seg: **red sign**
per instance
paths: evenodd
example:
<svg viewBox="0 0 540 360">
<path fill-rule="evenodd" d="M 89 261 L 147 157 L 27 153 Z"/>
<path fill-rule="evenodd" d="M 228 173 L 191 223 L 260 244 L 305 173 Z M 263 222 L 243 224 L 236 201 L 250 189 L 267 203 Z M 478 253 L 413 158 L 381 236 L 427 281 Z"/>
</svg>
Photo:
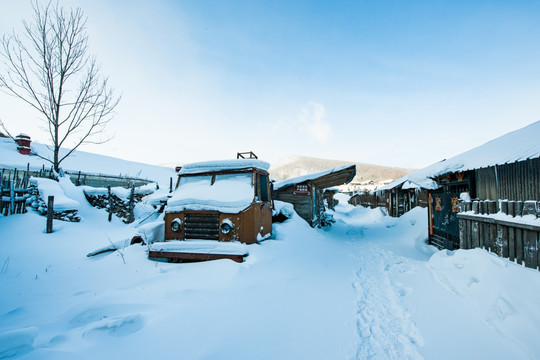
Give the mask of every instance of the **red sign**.
<svg viewBox="0 0 540 360">
<path fill-rule="evenodd" d="M 302 184 L 304 185 L 295 185 L 293 194 L 296 195 L 310 195 L 310 186 L 306 184 Z"/>
</svg>

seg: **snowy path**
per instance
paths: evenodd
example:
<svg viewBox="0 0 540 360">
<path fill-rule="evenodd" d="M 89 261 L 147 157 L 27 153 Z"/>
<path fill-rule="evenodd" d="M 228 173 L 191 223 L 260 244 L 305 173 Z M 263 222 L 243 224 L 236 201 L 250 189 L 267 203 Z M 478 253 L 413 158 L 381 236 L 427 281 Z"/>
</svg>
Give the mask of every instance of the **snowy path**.
<svg viewBox="0 0 540 360">
<path fill-rule="evenodd" d="M 382 212 L 359 209 L 353 209 L 342 206 L 342 212 L 335 213 L 335 217 L 338 221 L 328 232 L 328 236 L 348 242 L 356 255 L 355 264 L 355 275 L 352 285 L 356 293 L 356 317 L 357 349 L 353 359 L 424 359 L 417 348 L 423 344 L 422 336 L 411 319 L 405 299 L 413 290 L 405 285 L 397 279 L 403 275 L 414 273 L 417 268 L 416 260 L 397 255 L 387 248 L 389 242 L 395 234 L 393 220 L 381 222 L 384 218 Z"/>
<path fill-rule="evenodd" d="M 392 274 L 396 272 L 404 272 L 411 271 L 411 267 L 406 261 L 398 259 L 386 251 L 373 246 L 369 246 L 365 255 L 360 258 L 361 267 L 357 270 L 357 280 L 353 285 L 358 295 L 357 322 L 357 328 L 359 339 L 359 346 L 356 359 L 420 359 L 424 358 L 418 353 L 417 345 L 422 345 L 422 338 L 414 324 L 410 320 L 410 315 L 403 305 L 401 298 L 407 295 L 412 290 L 400 283 L 392 280 Z"/>
</svg>

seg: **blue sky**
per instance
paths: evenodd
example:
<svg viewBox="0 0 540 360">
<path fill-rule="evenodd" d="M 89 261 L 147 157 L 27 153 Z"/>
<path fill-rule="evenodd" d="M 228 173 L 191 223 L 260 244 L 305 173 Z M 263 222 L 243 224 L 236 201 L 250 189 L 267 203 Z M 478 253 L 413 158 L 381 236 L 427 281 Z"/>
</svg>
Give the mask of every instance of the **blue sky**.
<svg viewBox="0 0 540 360">
<path fill-rule="evenodd" d="M 116 136 L 108 144 L 87 147 L 83 149 L 149 163 L 177 163 L 234 157 L 237 151 L 253 151 L 270 162 L 293 154 L 414 168 L 420 168 L 470 149 L 491 139 L 540 119 L 540 1 L 151 1 L 66 1 L 61 4 L 82 7 L 88 17 L 91 52 L 95 54 L 110 82 L 123 97 L 109 131 Z M 29 133 L 36 140 L 46 141 L 45 135 L 37 129 L 35 115 L 1 93 L 0 117 L 17 132 Z M 21 29 L 21 19 L 31 17 L 30 3 L 0 0 L 4 12 L 0 16 L 0 33 Z"/>
</svg>

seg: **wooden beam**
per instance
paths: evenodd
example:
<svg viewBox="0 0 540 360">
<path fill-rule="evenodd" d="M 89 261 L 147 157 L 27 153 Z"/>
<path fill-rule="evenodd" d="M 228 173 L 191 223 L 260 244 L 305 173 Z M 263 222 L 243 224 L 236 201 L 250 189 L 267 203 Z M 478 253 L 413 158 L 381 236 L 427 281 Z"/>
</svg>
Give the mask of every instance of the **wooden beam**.
<svg viewBox="0 0 540 360">
<path fill-rule="evenodd" d="M 197 262 L 214 260 L 223 259 L 229 259 L 239 263 L 243 263 L 244 258 L 247 254 L 240 255 L 234 254 L 219 254 L 197 253 L 182 252 L 162 251 L 149 251 L 148 257 L 151 259 L 167 259 L 172 261 L 170 262 Z"/>
</svg>

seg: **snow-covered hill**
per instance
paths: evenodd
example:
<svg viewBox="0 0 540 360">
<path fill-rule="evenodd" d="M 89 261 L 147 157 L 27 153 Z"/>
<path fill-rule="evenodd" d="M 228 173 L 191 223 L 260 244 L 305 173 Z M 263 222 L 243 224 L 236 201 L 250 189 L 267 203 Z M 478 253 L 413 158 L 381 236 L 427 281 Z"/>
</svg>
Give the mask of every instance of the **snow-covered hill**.
<svg viewBox="0 0 540 360">
<path fill-rule="evenodd" d="M 90 153 L 82 151 L 76 151 L 62 162 L 61 167 L 66 171 L 76 172 L 80 171 L 93 174 L 100 174 L 141 178 L 165 184 L 168 184 L 170 176 L 175 176 L 174 169 L 124 160 L 118 158 Z M 18 152 L 16 143 L 9 138 L 0 138 L 0 168 L 12 168 L 25 169 L 29 163 L 31 170 L 39 170 L 44 165 L 47 170 L 51 167 L 51 163 L 35 155 L 22 155 Z M 52 152 L 48 149 L 46 145 L 33 142 L 31 145 L 32 151 L 44 157 L 52 158 Z M 65 154 L 68 150 L 63 148 L 60 154 Z"/>
<path fill-rule="evenodd" d="M 371 180 L 377 183 L 389 179 L 397 179 L 414 170 L 409 169 L 395 168 L 369 164 L 361 163 L 357 163 L 339 160 L 334 160 L 300 156 L 291 156 L 272 163 L 270 170 L 270 174 L 274 180 L 282 180 L 317 172 L 340 166 L 356 164 L 357 174 L 352 182 L 363 182 Z"/>
</svg>

